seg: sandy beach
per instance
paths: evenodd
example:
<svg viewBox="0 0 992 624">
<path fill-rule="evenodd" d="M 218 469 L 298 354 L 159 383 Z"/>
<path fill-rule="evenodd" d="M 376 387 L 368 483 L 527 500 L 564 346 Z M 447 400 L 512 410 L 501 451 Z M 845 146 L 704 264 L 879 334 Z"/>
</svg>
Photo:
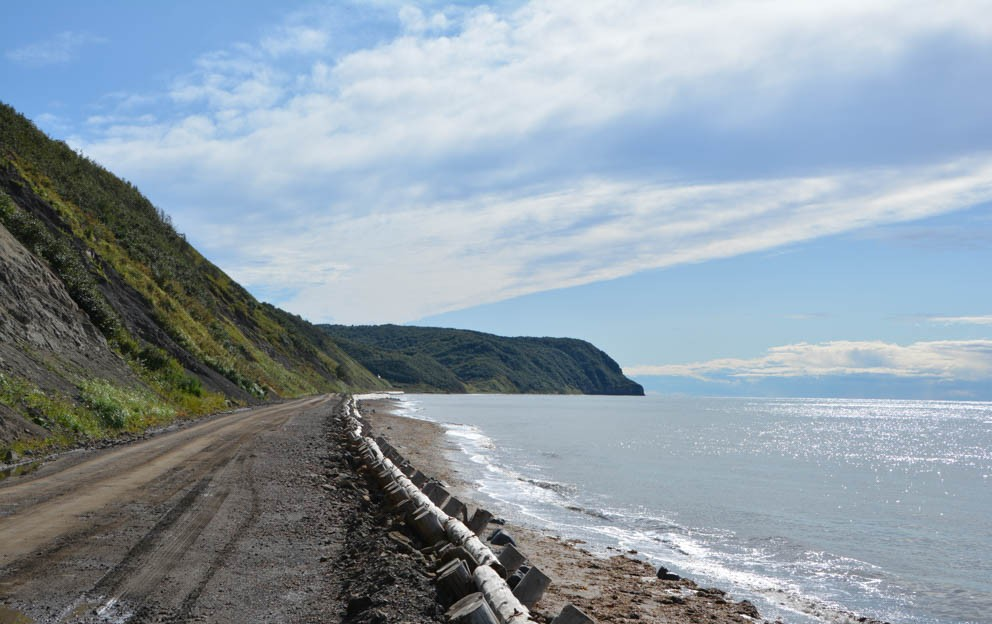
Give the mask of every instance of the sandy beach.
<svg viewBox="0 0 992 624">
<path fill-rule="evenodd" d="M 637 552 L 620 553 L 610 556 L 598 556 L 583 549 L 581 542 L 508 524 L 505 529 L 511 533 L 519 550 L 553 580 L 551 586 L 533 610 L 536 615 L 549 621 L 569 602 L 600 622 L 651 622 L 668 623 L 703 622 L 716 624 L 761 621 L 760 615 L 750 602 L 732 602 L 721 590 L 702 588 L 689 579 L 661 580 L 653 566 L 636 558 Z M 446 458 L 447 453 L 458 450 L 446 440 L 444 427 L 435 423 L 395 415 L 396 399 L 377 399 L 359 402 L 360 411 L 377 435 L 382 435 L 409 461 L 427 475 L 444 481 L 455 496 L 472 507 L 475 496 L 473 487 L 463 479 Z M 501 510 L 489 509 L 498 518 Z"/>
</svg>

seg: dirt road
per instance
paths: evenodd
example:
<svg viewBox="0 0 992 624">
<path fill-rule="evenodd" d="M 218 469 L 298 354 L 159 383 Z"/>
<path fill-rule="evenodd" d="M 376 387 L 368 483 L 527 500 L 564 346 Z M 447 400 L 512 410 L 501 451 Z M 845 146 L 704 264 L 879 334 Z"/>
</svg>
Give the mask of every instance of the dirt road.
<svg viewBox="0 0 992 624">
<path fill-rule="evenodd" d="M 157 622 L 338 621 L 345 611 L 339 579 L 329 569 L 346 545 L 349 517 L 355 513 L 354 496 L 344 501 L 327 482 L 337 460 L 328 438 L 328 424 L 338 398 L 318 397 L 227 414 L 125 446 L 93 452 L 72 453 L 28 475 L 0 482 L 0 624 L 38 622 Z"/>
</svg>

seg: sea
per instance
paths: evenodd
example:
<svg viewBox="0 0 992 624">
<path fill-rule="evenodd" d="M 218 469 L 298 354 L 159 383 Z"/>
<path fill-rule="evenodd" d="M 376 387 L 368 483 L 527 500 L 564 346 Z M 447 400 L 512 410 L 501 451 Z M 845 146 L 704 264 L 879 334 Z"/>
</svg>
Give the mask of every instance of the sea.
<svg viewBox="0 0 992 624">
<path fill-rule="evenodd" d="M 975 624 L 992 622 L 992 403 L 888 400 L 478 395 L 403 395 L 400 413 L 443 424 L 455 449 L 449 459 L 475 488 L 478 500 L 511 522 L 586 542 L 584 548 L 606 555 L 632 550 L 649 562 L 754 603 L 766 619 L 790 623 L 849 622 L 858 616 L 906 624 Z"/>
</svg>

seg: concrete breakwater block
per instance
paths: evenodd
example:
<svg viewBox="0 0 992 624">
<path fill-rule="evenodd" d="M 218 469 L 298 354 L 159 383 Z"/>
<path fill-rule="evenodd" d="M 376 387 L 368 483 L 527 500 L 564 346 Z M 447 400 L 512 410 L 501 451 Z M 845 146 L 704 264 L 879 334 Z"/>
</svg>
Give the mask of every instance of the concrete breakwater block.
<svg viewBox="0 0 992 624">
<path fill-rule="evenodd" d="M 403 501 L 408 500 L 408 496 L 406 491 L 403 487 L 396 483 L 390 483 L 383 490 L 387 499 L 391 504 L 396 505 Z"/>
<path fill-rule="evenodd" d="M 468 528 L 477 535 L 480 535 L 488 525 L 489 521 L 493 518 L 492 514 L 487 510 L 480 508 L 476 508 L 470 520 L 466 523 Z"/>
<path fill-rule="evenodd" d="M 387 453 L 393 450 L 392 445 L 381 435 L 374 438 L 375 442 L 383 453 Z"/>
<path fill-rule="evenodd" d="M 530 608 L 541 599 L 544 593 L 551 583 L 551 579 L 535 566 L 531 567 L 513 589 L 513 594 L 521 603 Z"/>
<path fill-rule="evenodd" d="M 464 521 L 466 515 L 467 509 L 466 505 L 456 498 L 451 496 L 440 509 L 450 516 Z"/>
<path fill-rule="evenodd" d="M 488 541 L 494 545 L 501 546 L 509 544 L 516 546 L 516 542 L 509 533 L 502 529 L 497 529 L 492 533 L 488 539 Z"/>
<path fill-rule="evenodd" d="M 464 547 L 449 543 L 438 551 L 438 556 L 442 562 L 447 563 L 456 560 L 461 560 L 468 566 L 469 570 L 473 570 L 480 564 L 473 554 Z"/>
<path fill-rule="evenodd" d="M 450 496 L 446 489 L 436 482 L 430 482 L 423 490 L 423 492 L 433 503 L 439 507 L 443 507 L 444 504 Z"/>
<path fill-rule="evenodd" d="M 417 486 L 418 488 L 423 489 L 425 485 L 428 481 L 428 477 L 418 470 L 414 470 L 412 474 L 408 475 L 413 484 Z"/>
<path fill-rule="evenodd" d="M 404 459 L 398 462 L 394 462 L 403 474 L 408 478 L 412 477 L 416 470 L 409 462 Z"/>
<path fill-rule="evenodd" d="M 511 544 L 507 544 L 499 554 L 498 559 L 505 569 L 508 575 L 512 575 L 526 561 L 526 557 L 517 550 L 515 546 Z"/>
<path fill-rule="evenodd" d="M 436 514 L 428 508 L 422 507 L 412 515 L 410 522 L 418 536 L 427 544 L 434 544 L 440 541 L 446 537 L 444 528 Z"/>
<path fill-rule="evenodd" d="M 512 573 L 506 577 L 507 586 L 512 590 L 521 581 L 523 577 L 529 570 L 531 566 L 525 565 L 521 565 Z"/>
<path fill-rule="evenodd" d="M 436 584 L 438 597 L 443 606 L 451 605 L 474 591 L 474 585 L 471 573 L 467 565 L 460 559 L 455 559 L 445 564 L 437 570 Z"/>
<path fill-rule="evenodd" d="M 501 624 L 480 591 L 466 596 L 451 606 L 446 613 L 446 619 L 452 624 Z"/>
<path fill-rule="evenodd" d="M 570 603 L 562 609 L 559 615 L 552 620 L 551 624 L 596 624 L 594 620 Z"/>
</svg>

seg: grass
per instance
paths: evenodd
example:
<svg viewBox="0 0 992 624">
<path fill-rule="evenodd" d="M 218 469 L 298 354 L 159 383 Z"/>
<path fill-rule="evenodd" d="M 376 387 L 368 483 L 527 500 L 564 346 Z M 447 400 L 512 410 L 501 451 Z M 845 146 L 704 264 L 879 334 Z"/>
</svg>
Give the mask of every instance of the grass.
<svg viewBox="0 0 992 624">
<path fill-rule="evenodd" d="M 220 411 L 227 406 L 224 396 L 214 393 L 204 393 L 190 404 L 193 409 L 185 410 L 176 405 L 177 401 L 164 399 L 145 389 L 122 386 L 103 379 L 84 380 L 78 384 L 78 397 L 73 398 L 57 392 L 46 392 L 25 378 L 0 372 L 0 403 L 47 430 L 49 434 L 43 438 L 21 439 L 0 450 L 1 456 L 8 448 L 22 454 L 28 452 L 36 454 L 70 448 L 86 442 L 117 437 L 125 433 L 140 433 L 150 428 L 167 425 L 177 419 Z"/>
<path fill-rule="evenodd" d="M 177 410 L 149 392 L 115 385 L 105 380 L 98 379 L 84 381 L 80 386 L 81 403 L 91 414 L 95 415 L 105 430 L 138 432 L 153 426 L 167 424 L 177 417 Z"/>
</svg>

